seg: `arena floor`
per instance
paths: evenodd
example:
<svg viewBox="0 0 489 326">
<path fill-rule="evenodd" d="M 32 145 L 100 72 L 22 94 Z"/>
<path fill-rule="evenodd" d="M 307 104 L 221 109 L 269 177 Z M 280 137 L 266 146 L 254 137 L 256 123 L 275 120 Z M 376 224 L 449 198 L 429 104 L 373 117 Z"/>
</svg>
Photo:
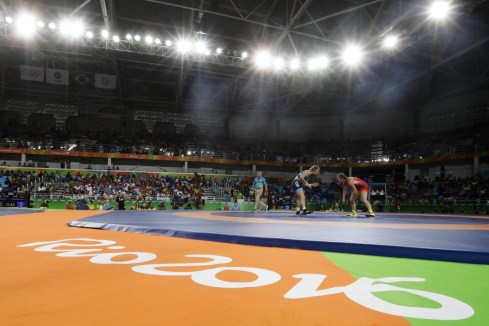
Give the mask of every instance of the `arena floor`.
<svg viewBox="0 0 489 326">
<path fill-rule="evenodd" d="M 489 325 L 489 264 L 489 219 L 475 216 L 407 215 L 380 214 L 374 218 L 345 218 L 343 214 L 317 213 L 304 217 L 297 217 L 289 212 L 254 213 L 249 212 L 165 211 L 44 211 L 0 209 L 0 325 L 364 325 Z"/>
</svg>

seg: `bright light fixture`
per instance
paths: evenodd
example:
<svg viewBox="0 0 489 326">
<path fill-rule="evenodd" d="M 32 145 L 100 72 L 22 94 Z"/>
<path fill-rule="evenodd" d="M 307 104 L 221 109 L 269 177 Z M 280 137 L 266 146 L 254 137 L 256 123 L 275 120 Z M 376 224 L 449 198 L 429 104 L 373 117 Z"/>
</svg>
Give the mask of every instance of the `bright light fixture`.
<svg viewBox="0 0 489 326">
<path fill-rule="evenodd" d="M 207 46 L 205 42 L 203 41 L 198 41 L 195 45 L 195 50 L 199 53 L 204 53 L 207 48 Z"/>
<path fill-rule="evenodd" d="M 348 45 L 344 50 L 342 56 L 343 63 L 350 66 L 354 66 L 359 64 L 363 58 L 363 54 L 362 50 L 359 46 L 355 45 Z"/>
<path fill-rule="evenodd" d="M 109 33 L 108 31 L 104 29 L 104 30 L 101 31 L 101 35 L 103 38 L 107 38 L 109 37 Z"/>
<path fill-rule="evenodd" d="M 278 70 L 282 70 L 285 66 L 285 62 L 282 58 L 278 57 L 273 59 L 273 65 L 274 69 L 278 71 Z"/>
<path fill-rule="evenodd" d="M 308 70 L 312 71 L 316 69 L 317 69 L 318 63 L 317 65 L 317 60 L 316 58 L 312 58 L 308 60 L 307 66 Z"/>
<path fill-rule="evenodd" d="M 172 41 L 170 40 L 166 40 L 165 45 L 169 47 L 172 46 Z"/>
<path fill-rule="evenodd" d="M 126 34 L 125 38 L 127 38 L 125 39 L 129 41 L 132 40 L 132 35 L 128 33 L 129 34 Z"/>
<path fill-rule="evenodd" d="M 242 51 L 241 57 L 245 59 L 246 58 L 248 57 L 248 52 L 244 51 L 243 53 Z"/>
<path fill-rule="evenodd" d="M 51 24 L 50 22 L 48 26 L 51 30 L 55 30 L 56 28 L 56 24 L 51 22 Z"/>
<path fill-rule="evenodd" d="M 45 27 L 45 23 L 43 21 L 39 21 L 38 20 L 37 25 L 39 28 L 44 28 Z"/>
<path fill-rule="evenodd" d="M 218 47 L 216 50 L 217 55 L 218 54 L 222 54 L 223 51 L 222 48 Z"/>
<path fill-rule="evenodd" d="M 161 40 L 158 38 L 157 38 L 154 40 L 155 44 L 160 45 L 161 44 Z"/>
<path fill-rule="evenodd" d="M 272 63 L 272 58 L 269 52 L 266 51 L 262 51 L 257 53 L 254 60 L 257 67 L 261 69 L 265 69 L 270 67 Z"/>
<path fill-rule="evenodd" d="M 290 60 L 289 65 L 290 69 L 293 70 L 298 70 L 300 67 L 300 60 L 297 58 L 292 58 L 294 59 Z"/>
<path fill-rule="evenodd" d="M 441 1 L 436 1 L 432 2 L 432 3 L 428 9 L 428 16 L 432 19 L 438 20 L 442 20 L 448 17 L 451 11 L 452 7 L 450 3 L 450 1 L 445 1 L 439 0 Z"/>
<path fill-rule="evenodd" d="M 389 35 L 384 39 L 383 44 L 384 48 L 391 49 L 395 48 L 398 45 L 399 41 L 398 37 L 394 35 Z"/>
<path fill-rule="evenodd" d="M 61 22 L 60 27 L 60 31 L 64 36 L 69 37 L 75 38 L 79 37 L 83 34 L 84 28 L 83 22 L 79 21 L 65 20 Z"/>
<path fill-rule="evenodd" d="M 36 21 L 32 14 L 26 13 L 21 13 L 16 20 L 16 32 L 22 36 L 28 38 L 32 37 L 35 34 L 36 30 Z"/>
<path fill-rule="evenodd" d="M 93 32 L 89 31 L 88 30 L 85 34 L 86 37 L 90 39 L 93 38 L 94 35 Z"/>
<path fill-rule="evenodd" d="M 116 43 L 118 43 L 120 41 L 120 37 L 116 35 L 114 36 L 113 36 L 112 40 Z"/>
<path fill-rule="evenodd" d="M 135 35 L 134 38 L 136 41 L 140 41 L 141 40 L 141 36 L 139 35 Z"/>
<path fill-rule="evenodd" d="M 11 24 L 13 23 L 13 17 L 9 16 L 6 16 L 5 19 L 6 23 Z"/>
<path fill-rule="evenodd" d="M 148 35 L 148 36 L 145 37 L 145 41 L 148 45 L 149 44 L 153 43 L 153 37 Z"/>
<path fill-rule="evenodd" d="M 181 53 L 185 53 L 191 50 L 192 48 L 192 43 L 186 40 L 180 40 L 177 44 L 177 48 Z"/>
</svg>

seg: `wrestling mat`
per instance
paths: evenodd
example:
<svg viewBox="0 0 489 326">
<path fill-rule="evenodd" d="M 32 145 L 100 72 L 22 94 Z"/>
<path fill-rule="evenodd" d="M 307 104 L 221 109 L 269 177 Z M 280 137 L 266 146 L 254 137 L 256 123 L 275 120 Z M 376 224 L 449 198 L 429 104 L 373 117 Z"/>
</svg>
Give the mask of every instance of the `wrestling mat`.
<svg viewBox="0 0 489 326">
<path fill-rule="evenodd" d="M 489 271 L 487 261 L 489 232 L 487 219 L 474 216 L 379 215 L 374 219 L 354 219 L 332 214 L 313 214 L 307 217 L 296 217 L 287 212 L 274 213 L 178 211 L 129 211 L 125 212 L 0 210 L 0 325 L 349 325 L 489 325 Z"/>
</svg>

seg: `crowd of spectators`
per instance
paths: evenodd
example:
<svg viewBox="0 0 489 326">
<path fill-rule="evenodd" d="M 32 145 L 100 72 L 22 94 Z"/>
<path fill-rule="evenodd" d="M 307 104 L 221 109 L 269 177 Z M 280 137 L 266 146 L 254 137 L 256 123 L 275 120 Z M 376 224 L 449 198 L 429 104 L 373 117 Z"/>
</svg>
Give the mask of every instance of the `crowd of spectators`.
<svg viewBox="0 0 489 326">
<path fill-rule="evenodd" d="M 58 130 L 47 133 L 37 133 L 33 130 L 26 134 L 21 134 L 4 131 L 0 133 L 0 147 L 58 150 L 69 150 L 87 152 L 123 153 L 134 154 L 150 154 L 172 156 L 193 156 L 245 160 L 259 160 L 293 162 L 365 162 L 383 159 L 388 161 L 457 154 L 455 153 L 482 151 L 489 148 L 489 130 L 482 124 L 461 129 L 421 134 L 408 134 L 397 137 L 373 137 L 368 139 L 348 140 L 329 139 L 301 141 L 271 140 L 259 142 L 254 139 L 235 139 L 216 136 L 177 134 L 179 135 L 153 135 L 145 132 L 132 137 L 122 134 L 108 134 L 103 132 L 84 134 L 73 134 L 64 130 Z"/>
<path fill-rule="evenodd" d="M 0 193 L 5 194 L 9 192 L 32 192 L 46 200 L 42 203 L 47 207 L 49 194 L 60 193 L 66 200 L 66 209 L 124 209 L 125 200 L 133 201 L 131 209 L 162 209 L 173 208 L 190 209 L 194 207 L 202 209 L 206 201 L 206 190 L 214 191 L 218 200 L 230 203 L 228 208 L 231 209 L 231 203 L 253 198 L 252 178 L 224 178 L 205 177 L 196 173 L 191 176 L 162 176 L 155 174 L 108 173 L 76 174 L 56 172 L 40 172 L 16 170 L 0 170 Z M 419 204 L 437 205 L 441 212 L 450 213 L 454 204 L 463 202 L 474 203 L 478 208 L 489 201 L 489 179 L 480 177 L 455 178 L 448 175 L 432 179 L 419 179 L 391 182 L 386 184 L 386 197 L 372 201 L 376 210 L 380 211 L 385 204 L 395 205 L 397 211 L 401 211 L 402 205 Z M 270 209 L 282 208 L 293 204 L 294 194 L 290 187 L 290 180 L 279 178 L 268 178 L 268 201 Z M 324 207 L 338 203 L 341 195 L 341 188 L 334 182 L 322 182 L 319 178 L 314 182 L 320 182 L 320 187 L 308 189 L 306 195 L 308 201 L 320 204 Z M 116 207 L 109 206 L 111 202 L 116 202 Z"/>
</svg>

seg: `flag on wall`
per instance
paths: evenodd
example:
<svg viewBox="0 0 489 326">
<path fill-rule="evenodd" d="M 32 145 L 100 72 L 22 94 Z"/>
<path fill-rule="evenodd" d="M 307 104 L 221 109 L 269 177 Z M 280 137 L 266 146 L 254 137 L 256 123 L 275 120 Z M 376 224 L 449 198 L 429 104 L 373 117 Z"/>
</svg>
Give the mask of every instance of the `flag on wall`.
<svg viewBox="0 0 489 326">
<path fill-rule="evenodd" d="M 69 71 L 67 70 L 55 69 L 46 68 L 46 83 L 54 84 L 59 85 L 68 85 L 69 83 Z"/>
<path fill-rule="evenodd" d="M 116 89 L 116 75 L 95 74 L 95 87 L 99 88 L 110 89 Z"/>
<path fill-rule="evenodd" d="M 81 73 L 77 74 L 76 73 L 73 77 L 73 81 L 74 81 L 79 85 L 84 86 L 90 84 L 91 80 L 91 78 L 85 74 Z M 93 87 L 93 81 L 91 86 Z"/>
<path fill-rule="evenodd" d="M 33 81 L 44 82 L 44 68 L 35 66 L 20 65 L 20 79 L 23 80 Z"/>
</svg>

